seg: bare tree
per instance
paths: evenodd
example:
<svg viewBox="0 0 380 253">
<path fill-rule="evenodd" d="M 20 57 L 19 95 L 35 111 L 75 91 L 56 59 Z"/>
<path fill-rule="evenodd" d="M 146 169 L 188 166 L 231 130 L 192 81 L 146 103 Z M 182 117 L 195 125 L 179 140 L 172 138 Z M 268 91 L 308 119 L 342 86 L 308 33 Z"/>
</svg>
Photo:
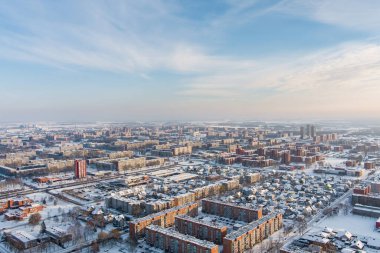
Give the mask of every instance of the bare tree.
<svg viewBox="0 0 380 253">
<path fill-rule="evenodd" d="M 302 236 L 307 228 L 307 222 L 304 220 L 302 220 L 302 221 L 298 223 L 298 231 Z"/>
<path fill-rule="evenodd" d="M 41 215 L 39 213 L 36 213 L 32 214 L 29 218 L 29 224 L 32 225 L 37 225 L 41 220 Z"/>
<path fill-rule="evenodd" d="M 91 248 L 91 252 L 94 253 L 100 252 L 100 248 L 98 243 L 97 242 L 93 242 L 95 243 L 92 243 Z"/>
<path fill-rule="evenodd" d="M 118 240 L 120 239 L 121 235 L 120 231 L 116 229 L 113 229 L 110 233 L 109 237 L 113 239 Z"/>
<path fill-rule="evenodd" d="M 109 238 L 109 237 L 108 233 L 107 233 L 103 231 L 101 231 L 98 235 L 98 240 L 101 244 L 102 243 Z"/>
</svg>

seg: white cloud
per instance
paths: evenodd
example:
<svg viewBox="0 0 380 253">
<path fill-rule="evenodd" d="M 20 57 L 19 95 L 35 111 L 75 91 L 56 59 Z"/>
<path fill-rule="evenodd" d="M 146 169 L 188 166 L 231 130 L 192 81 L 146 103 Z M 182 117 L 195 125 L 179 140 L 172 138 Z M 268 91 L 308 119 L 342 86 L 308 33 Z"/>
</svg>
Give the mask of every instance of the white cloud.
<svg viewBox="0 0 380 253">
<path fill-rule="evenodd" d="M 282 59 L 276 59 L 264 64 L 258 64 L 253 68 L 247 68 L 205 76 L 192 80 L 188 83 L 187 90 L 180 95 L 195 96 L 208 96 L 219 97 L 221 105 L 225 102 L 226 97 L 244 101 L 248 105 L 253 107 L 259 105 L 267 110 L 280 112 L 284 110 L 300 112 L 324 112 L 337 110 L 341 113 L 364 111 L 371 113 L 380 109 L 380 104 L 376 101 L 380 94 L 380 44 L 373 44 L 362 43 L 358 44 L 347 44 L 298 58 L 294 60 L 290 57 Z"/>
<path fill-rule="evenodd" d="M 214 29 L 223 29 L 225 25 L 247 22 L 258 16 L 273 12 L 280 12 L 312 19 L 321 22 L 369 32 L 377 33 L 380 26 L 380 1 L 316 1 L 286 0 L 274 5 L 256 7 L 262 1 L 230 1 L 231 9 L 210 21 L 210 25 L 198 33 L 196 25 L 180 17 L 177 12 L 181 7 L 167 1 L 114 1 L 111 6 L 108 2 L 90 1 L 84 2 L 72 1 L 73 5 L 63 5 L 64 9 L 57 1 L 40 4 L 22 2 L 21 8 L 17 5 L 7 5 L 0 9 L 0 14 L 7 22 L 0 25 L 0 57 L 14 60 L 27 61 L 62 67 L 80 67 L 119 72 L 134 73 L 146 80 L 154 79 L 150 72 L 162 70 L 191 74 L 177 81 L 184 87 L 176 87 L 181 98 L 189 98 L 193 99 L 189 106 L 202 108 L 202 105 L 196 105 L 197 100 L 211 99 L 205 104 L 217 112 L 221 108 L 228 107 L 231 113 L 238 111 L 241 115 L 253 112 L 260 113 L 265 106 L 265 111 L 279 114 L 288 111 L 303 112 L 328 112 L 333 106 L 338 113 L 347 110 L 351 112 L 380 110 L 380 103 L 375 101 L 379 95 L 380 69 L 380 44 L 375 40 L 371 42 L 346 44 L 306 55 L 294 55 L 290 53 L 283 57 L 267 59 L 244 59 L 216 53 L 192 38 Z M 178 102 L 181 109 L 188 107 Z"/>
<path fill-rule="evenodd" d="M 185 34 L 186 28 L 181 29 L 181 23 L 186 22 L 172 13 L 176 7 L 166 2 L 152 1 L 143 3 L 135 1 L 118 1 L 110 5 L 100 2 L 87 2 L 86 6 L 78 5 L 78 9 L 74 8 L 72 13 L 68 14 L 71 19 L 58 15 L 54 17 L 58 7 L 50 3 L 37 8 L 34 3 L 24 4 L 22 9 L 18 13 L 16 5 L 2 9 L 0 13 L 8 20 L 9 24 L 0 25 L 0 57 L 18 60 L 23 60 L 51 65 L 76 66 L 119 72 L 140 72 L 162 69 L 168 69 L 183 72 L 206 71 L 211 64 L 218 68 L 219 59 L 210 56 L 194 43 L 180 37 Z M 69 8 L 63 11 L 70 12 L 69 4 L 60 7 Z"/>
<path fill-rule="evenodd" d="M 379 34 L 380 18 L 380 1 L 374 0 L 316 0 L 284 0 L 272 10 L 300 16 L 318 21 L 323 23 L 336 25 L 339 26 Z"/>
</svg>

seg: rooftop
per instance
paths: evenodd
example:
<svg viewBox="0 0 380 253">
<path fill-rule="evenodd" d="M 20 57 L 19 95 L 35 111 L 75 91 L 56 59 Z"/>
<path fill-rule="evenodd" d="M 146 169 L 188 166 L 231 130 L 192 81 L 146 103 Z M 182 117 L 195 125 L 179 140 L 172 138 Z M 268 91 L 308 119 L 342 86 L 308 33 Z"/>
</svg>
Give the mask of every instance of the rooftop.
<svg viewBox="0 0 380 253">
<path fill-rule="evenodd" d="M 247 225 L 242 227 L 236 231 L 233 232 L 229 234 L 225 237 L 226 239 L 233 240 L 242 235 L 254 229 L 263 223 L 264 223 L 271 219 L 276 217 L 279 213 L 273 213 L 266 216 L 259 220 L 255 221 L 252 222 Z"/>
<path fill-rule="evenodd" d="M 178 232 L 172 229 L 166 229 L 156 225 L 151 225 L 147 227 L 148 229 L 159 232 L 159 233 L 185 241 L 204 247 L 211 249 L 215 247 L 217 247 L 218 246 L 213 243 L 208 241 L 198 239 L 194 237 L 189 235 L 185 235 Z"/>
</svg>

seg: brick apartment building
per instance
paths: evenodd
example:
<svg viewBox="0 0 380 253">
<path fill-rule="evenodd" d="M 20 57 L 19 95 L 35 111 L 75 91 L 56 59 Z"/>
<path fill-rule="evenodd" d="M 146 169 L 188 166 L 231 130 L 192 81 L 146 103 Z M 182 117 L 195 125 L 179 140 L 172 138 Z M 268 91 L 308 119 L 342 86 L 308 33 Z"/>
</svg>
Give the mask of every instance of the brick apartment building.
<svg viewBox="0 0 380 253">
<path fill-rule="evenodd" d="M 218 246 L 211 242 L 201 240 L 189 235 L 185 235 L 173 230 L 165 229 L 159 226 L 151 225 L 146 228 L 146 241 L 148 244 L 161 249 L 167 252 L 185 253 L 189 252 L 204 253 L 219 253 Z"/>
<path fill-rule="evenodd" d="M 222 181 L 201 187 L 194 189 L 193 188 L 190 192 L 175 196 L 173 199 L 174 199 L 174 206 L 178 206 L 186 204 L 192 202 L 221 193 L 227 191 L 239 188 L 240 184 L 238 180 L 230 180 L 226 181 Z"/>
<path fill-rule="evenodd" d="M 367 169 L 374 169 L 375 167 L 375 163 L 373 162 L 365 162 L 364 164 L 364 168 Z"/>
<path fill-rule="evenodd" d="M 157 213 L 149 215 L 139 219 L 134 220 L 129 223 L 129 231 L 131 240 L 136 240 L 140 237 L 144 235 L 146 227 L 152 224 L 157 225 L 163 227 L 168 227 L 174 225 L 175 220 L 175 216 L 182 215 L 186 214 L 190 216 L 196 216 L 198 213 L 198 203 L 191 203 L 184 206 L 179 206 Z"/>
<path fill-rule="evenodd" d="M 353 205 L 357 204 L 376 207 L 380 207 L 380 194 L 379 196 L 380 190 L 380 182 L 372 182 L 371 184 L 365 185 L 361 185 L 354 188 L 352 198 L 352 203 Z"/>
<path fill-rule="evenodd" d="M 356 187 L 355 187 L 353 191 L 354 194 L 367 195 L 371 192 L 371 186 L 369 185 L 360 185 Z"/>
<path fill-rule="evenodd" d="M 251 173 L 247 175 L 246 174 L 244 178 L 246 183 L 252 184 L 260 181 L 261 178 L 260 173 Z"/>
<path fill-rule="evenodd" d="M 282 152 L 281 157 L 281 162 L 284 164 L 289 164 L 291 161 L 291 155 L 289 150 L 286 150 Z"/>
<path fill-rule="evenodd" d="M 75 177 L 79 179 L 81 178 L 85 178 L 87 174 L 87 165 L 85 160 L 75 160 Z"/>
<path fill-rule="evenodd" d="M 252 209 L 247 207 L 239 206 L 229 203 L 222 202 L 217 200 L 203 199 L 202 202 L 202 212 L 211 214 L 232 219 L 236 220 L 240 220 L 246 222 L 251 222 L 262 218 L 262 209 Z"/>
<path fill-rule="evenodd" d="M 187 234 L 195 237 L 202 240 L 206 240 L 212 242 L 216 244 L 222 244 L 224 238 L 227 234 L 227 226 L 222 226 L 218 224 L 214 224 L 210 222 L 203 221 L 186 215 L 175 216 L 175 229 L 179 232 L 183 234 Z"/>
<path fill-rule="evenodd" d="M 227 235 L 223 240 L 223 253 L 237 253 L 244 252 L 249 249 L 250 249 L 277 231 L 282 227 L 282 214 L 278 213 L 273 213 L 259 220 L 252 222 L 245 226 Z"/>
<path fill-rule="evenodd" d="M 170 148 L 160 149 L 155 149 L 151 151 L 151 154 L 155 156 L 166 157 L 178 156 L 183 155 L 188 155 L 192 153 L 192 146 L 190 145 L 185 145 L 183 146 L 177 145 L 173 146 L 168 147 Z"/>
</svg>

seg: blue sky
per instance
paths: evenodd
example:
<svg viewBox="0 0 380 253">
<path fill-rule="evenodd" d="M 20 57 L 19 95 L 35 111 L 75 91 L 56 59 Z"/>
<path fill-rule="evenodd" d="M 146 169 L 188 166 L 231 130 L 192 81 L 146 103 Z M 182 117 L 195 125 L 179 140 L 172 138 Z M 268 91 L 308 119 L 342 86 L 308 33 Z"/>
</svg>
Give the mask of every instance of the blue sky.
<svg viewBox="0 0 380 253">
<path fill-rule="evenodd" d="M 380 0 L 338 0 L 330 1 L 296 0 L 204 1 L 200 0 L 182 1 L 129 1 L 125 0 L 103 1 L 84 0 L 78 1 L 3 1 L 0 10 L 0 121 L 90 121 L 165 120 L 204 120 L 307 119 L 348 119 L 377 118 L 380 107 L 380 43 L 379 39 L 380 15 Z"/>
</svg>

